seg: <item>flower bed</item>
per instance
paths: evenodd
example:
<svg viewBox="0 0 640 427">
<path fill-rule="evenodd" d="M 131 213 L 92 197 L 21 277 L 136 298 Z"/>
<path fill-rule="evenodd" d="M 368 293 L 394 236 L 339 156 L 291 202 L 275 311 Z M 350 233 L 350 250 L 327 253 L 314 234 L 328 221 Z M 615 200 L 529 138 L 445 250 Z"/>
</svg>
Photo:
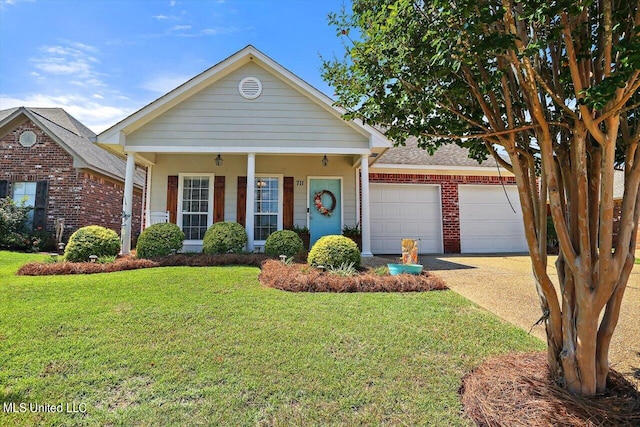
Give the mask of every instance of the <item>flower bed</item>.
<svg viewBox="0 0 640 427">
<path fill-rule="evenodd" d="M 281 262 L 273 260 L 268 260 L 263 263 L 259 279 L 262 284 L 269 287 L 294 292 L 421 292 L 435 290 L 444 290 L 448 288 L 442 279 L 427 272 L 417 275 L 404 274 L 393 276 L 376 274 L 370 270 L 348 277 L 344 277 L 322 271 L 304 264 L 297 264 L 287 265 Z"/>
</svg>

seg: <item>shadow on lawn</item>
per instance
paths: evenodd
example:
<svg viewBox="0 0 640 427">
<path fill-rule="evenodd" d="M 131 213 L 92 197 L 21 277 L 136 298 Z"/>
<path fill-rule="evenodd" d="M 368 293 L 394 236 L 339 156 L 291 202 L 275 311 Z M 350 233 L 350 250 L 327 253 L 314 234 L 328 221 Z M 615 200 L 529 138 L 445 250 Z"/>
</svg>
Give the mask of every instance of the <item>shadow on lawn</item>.
<svg viewBox="0 0 640 427">
<path fill-rule="evenodd" d="M 0 391 L 0 404 L 9 403 L 20 403 L 25 401 L 24 397 L 21 394 L 10 392 L 7 393 L 3 391 Z"/>
</svg>

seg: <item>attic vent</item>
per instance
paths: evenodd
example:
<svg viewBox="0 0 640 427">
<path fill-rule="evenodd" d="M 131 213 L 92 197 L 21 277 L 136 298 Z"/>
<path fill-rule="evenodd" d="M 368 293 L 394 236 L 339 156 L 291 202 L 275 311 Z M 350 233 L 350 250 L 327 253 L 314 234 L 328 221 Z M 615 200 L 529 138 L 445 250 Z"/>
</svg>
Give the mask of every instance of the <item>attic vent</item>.
<svg viewBox="0 0 640 427">
<path fill-rule="evenodd" d="M 29 130 L 22 133 L 19 138 L 19 143 L 24 147 L 32 147 L 37 141 L 37 137 L 35 133 Z"/>
<path fill-rule="evenodd" d="M 262 85 L 259 79 L 255 77 L 247 77 L 242 79 L 239 85 L 239 91 L 242 96 L 247 99 L 254 99 L 261 95 L 262 89 Z"/>
</svg>

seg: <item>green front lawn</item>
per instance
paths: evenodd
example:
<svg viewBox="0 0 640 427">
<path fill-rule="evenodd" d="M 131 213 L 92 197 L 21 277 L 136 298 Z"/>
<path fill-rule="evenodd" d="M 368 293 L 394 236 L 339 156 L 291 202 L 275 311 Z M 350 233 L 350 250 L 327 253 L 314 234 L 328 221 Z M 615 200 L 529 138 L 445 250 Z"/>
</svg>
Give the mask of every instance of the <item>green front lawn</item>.
<svg viewBox="0 0 640 427">
<path fill-rule="evenodd" d="M 0 425 L 377 425 L 471 425 L 462 415 L 458 394 L 462 376 L 489 356 L 511 351 L 542 350 L 542 342 L 490 315 L 451 291 L 403 294 L 294 294 L 263 287 L 257 281 L 259 269 L 248 267 L 170 267 L 81 276 L 18 277 L 13 274 L 21 264 L 46 257 L 0 252 L 0 397 L 4 410 L 0 414 Z M 63 410 L 86 409 L 86 413 L 29 413 L 29 403 L 63 405 Z M 26 413 L 5 413 L 10 402 L 26 404 Z"/>
</svg>

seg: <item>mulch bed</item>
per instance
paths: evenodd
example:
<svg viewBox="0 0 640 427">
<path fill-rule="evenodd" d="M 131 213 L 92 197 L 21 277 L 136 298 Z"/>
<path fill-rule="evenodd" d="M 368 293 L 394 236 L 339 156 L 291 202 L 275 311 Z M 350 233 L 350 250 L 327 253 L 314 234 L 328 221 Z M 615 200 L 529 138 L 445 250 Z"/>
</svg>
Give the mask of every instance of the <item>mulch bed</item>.
<svg viewBox="0 0 640 427">
<path fill-rule="evenodd" d="M 640 394 L 635 386 L 620 374 L 611 369 L 605 394 L 590 398 L 585 398 L 572 395 L 555 383 L 548 374 L 546 352 L 525 354 L 513 354 L 491 359 L 467 375 L 463 380 L 461 396 L 466 413 L 480 427 L 509 426 L 546 427 L 556 426 L 573 427 L 617 426 L 625 427 L 640 426 Z"/>
<path fill-rule="evenodd" d="M 86 274 L 103 273 L 148 268 L 174 266 L 220 266 L 243 265 L 260 267 L 265 260 L 272 258 L 263 254 L 228 254 L 218 255 L 196 254 L 177 254 L 162 257 L 158 257 L 151 260 L 139 259 L 129 256 L 119 257 L 115 262 L 102 264 L 86 262 L 79 263 L 63 262 L 48 263 L 38 262 L 27 263 L 18 270 L 17 274 L 33 276 L 54 275 Z"/>
<path fill-rule="evenodd" d="M 240 265 L 261 267 L 260 281 L 263 285 L 282 290 L 297 292 L 417 292 L 448 289 L 442 279 L 426 272 L 416 276 L 406 274 L 395 276 L 377 275 L 369 271 L 364 271 L 352 277 L 343 277 L 320 271 L 305 264 L 296 264 L 286 265 L 264 254 L 229 254 L 217 255 L 195 254 L 178 254 L 150 259 L 138 259 L 131 256 L 120 257 L 114 262 L 105 264 L 85 262 L 80 263 L 62 262 L 34 262 L 23 265 L 18 271 L 17 275 L 39 276 L 105 273 L 146 268 L 178 266 L 225 266 Z"/>
<path fill-rule="evenodd" d="M 282 290 L 294 292 L 419 292 L 448 289 L 442 279 L 427 272 L 417 275 L 404 274 L 395 276 L 385 275 L 378 275 L 368 271 L 349 277 L 343 277 L 319 270 L 304 264 L 285 265 L 281 261 L 269 260 L 263 263 L 259 279 L 263 285 Z"/>
</svg>

